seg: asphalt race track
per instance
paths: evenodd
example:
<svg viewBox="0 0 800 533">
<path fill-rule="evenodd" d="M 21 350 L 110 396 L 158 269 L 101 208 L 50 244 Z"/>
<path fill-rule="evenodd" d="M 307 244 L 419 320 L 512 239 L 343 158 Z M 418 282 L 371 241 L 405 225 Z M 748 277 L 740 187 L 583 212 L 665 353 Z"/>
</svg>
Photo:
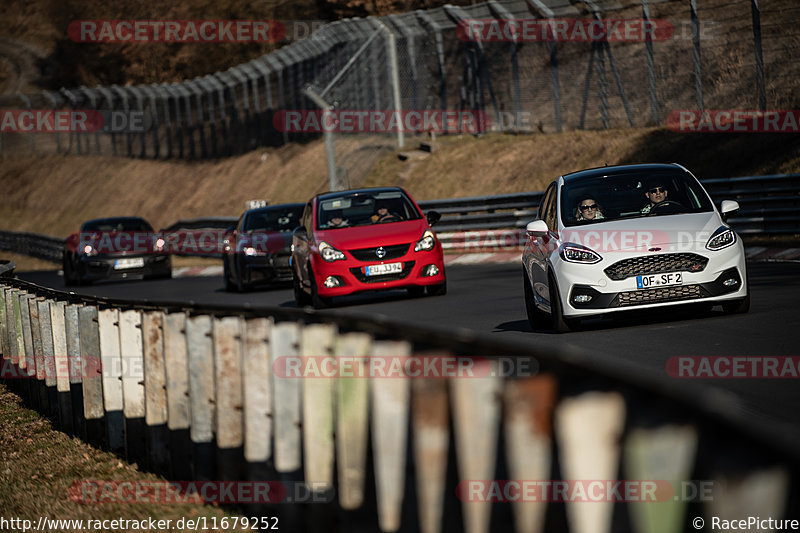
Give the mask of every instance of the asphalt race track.
<svg viewBox="0 0 800 533">
<path fill-rule="evenodd" d="M 465 328 L 512 341 L 536 343 L 540 347 L 568 348 L 590 362 L 595 359 L 626 373 L 658 380 L 676 380 L 667 374 L 666 365 L 669 358 L 675 356 L 800 356 L 798 303 L 800 299 L 800 262 L 756 263 L 748 265 L 753 300 L 750 312 L 744 315 L 726 316 L 717 308 L 707 313 L 692 309 L 678 309 L 585 322 L 582 331 L 560 335 L 544 331 L 532 331 L 525 318 L 520 264 L 457 265 L 448 268 L 448 295 L 441 297 L 409 298 L 404 291 L 354 296 L 340 301 L 334 312 L 364 315 L 383 315 L 406 322 L 421 323 L 456 329 Z M 246 305 L 254 307 L 295 306 L 290 286 L 239 294 L 224 292 L 221 276 L 165 280 L 111 282 L 69 289 L 84 294 L 124 299 Z M 780 432 L 800 445 L 800 379 L 683 379 L 689 387 L 713 388 L 719 391 L 718 398 L 746 417 L 777 424 Z M 57 271 L 17 273 L 21 279 L 64 291 L 63 280 Z"/>
</svg>

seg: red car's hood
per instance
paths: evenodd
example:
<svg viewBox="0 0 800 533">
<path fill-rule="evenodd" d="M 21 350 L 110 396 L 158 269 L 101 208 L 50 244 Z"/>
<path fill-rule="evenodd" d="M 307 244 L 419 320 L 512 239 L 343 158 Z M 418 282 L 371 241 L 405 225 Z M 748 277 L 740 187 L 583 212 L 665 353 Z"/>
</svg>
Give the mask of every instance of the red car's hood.
<svg viewBox="0 0 800 533">
<path fill-rule="evenodd" d="M 324 241 L 338 249 L 343 250 L 366 248 L 376 246 L 387 246 L 415 242 L 421 238 L 423 233 L 429 227 L 426 220 L 424 218 L 416 220 L 335 229 L 315 230 L 316 242 Z"/>
</svg>

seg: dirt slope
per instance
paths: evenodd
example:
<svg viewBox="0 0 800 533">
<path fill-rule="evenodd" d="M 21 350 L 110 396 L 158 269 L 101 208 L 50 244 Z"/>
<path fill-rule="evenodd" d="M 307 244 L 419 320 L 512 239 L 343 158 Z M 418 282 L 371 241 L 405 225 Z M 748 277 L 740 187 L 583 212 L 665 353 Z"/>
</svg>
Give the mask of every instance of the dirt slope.
<svg viewBox="0 0 800 533">
<path fill-rule="evenodd" d="M 136 214 L 146 217 L 156 227 L 163 227 L 183 218 L 206 216 L 239 216 L 248 199 L 267 199 L 273 203 L 303 201 L 328 187 L 323 145 L 320 141 L 259 150 L 238 157 L 209 162 L 157 161 L 125 158 L 56 155 L 5 159 L 0 164 L 0 229 L 33 231 L 64 237 L 86 219 L 113 215 Z M 583 131 L 543 135 L 488 135 L 483 137 L 455 136 L 438 139 L 435 154 L 400 162 L 395 151 L 365 146 L 366 157 L 376 157 L 377 163 L 365 181 L 349 185 L 402 185 L 418 200 L 540 190 L 554 177 L 574 170 L 607 164 L 646 162 L 680 162 L 702 178 L 800 172 L 800 136 L 785 134 L 706 134 L 682 135 L 659 129 L 627 129 L 607 131 Z M 420 139 L 410 139 L 409 145 L 414 148 Z"/>
</svg>

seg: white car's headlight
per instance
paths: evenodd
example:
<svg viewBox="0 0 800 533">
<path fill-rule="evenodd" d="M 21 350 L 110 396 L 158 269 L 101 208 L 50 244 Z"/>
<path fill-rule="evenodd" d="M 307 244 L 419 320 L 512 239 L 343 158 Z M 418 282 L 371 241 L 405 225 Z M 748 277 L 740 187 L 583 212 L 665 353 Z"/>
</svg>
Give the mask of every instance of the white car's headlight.
<svg viewBox="0 0 800 533">
<path fill-rule="evenodd" d="M 559 247 L 559 256 L 565 261 L 573 263 L 588 264 L 593 264 L 602 260 L 602 258 L 599 254 L 588 248 L 579 244 L 565 243 Z"/>
<path fill-rule="evenodd" d="M 435 245 L 435 238 L 434 233 L 430 230 L 426 230 L 421 238 L 415 245 L 414 252 L 423 251 L 429 251 L 433 249 Z"/>
<path fill-rule="evenodd" d="M 345 254 L 327 243 L 323 241 L 319 245 L 319 252 L 323 260 L 327 262 L 334 262 L 338 260 L 345 260 Z"/>
<path fill-rule="evenodd" d="M 736 234 L 732 229 L 726 226 L 721 226 L 712 235 L 706 244 L 706 248 L 713 251 L 721 250 L 732 245 L 736 242 Z"/>
</svg>

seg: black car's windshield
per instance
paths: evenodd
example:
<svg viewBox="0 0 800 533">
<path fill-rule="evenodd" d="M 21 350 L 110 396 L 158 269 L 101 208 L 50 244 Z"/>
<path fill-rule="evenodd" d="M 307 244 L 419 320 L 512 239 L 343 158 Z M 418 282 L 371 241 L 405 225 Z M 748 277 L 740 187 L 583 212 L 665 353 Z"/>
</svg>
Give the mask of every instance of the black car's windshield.
<svg viewBox="0 0 800 533">
<path fill-rule="evenodd" d="M 84 223 L 81 230 L 87 232 L 91 231 L 96 232 L 153 232 L 152 227 L 145 221 L 141 219 L 133 219 L 127 218 L 125 219 L 107 219 L 91 221 Z"/>
<path fill-rule="evenodd" d="M 683 213 L 709 212 L 713 210 L 713 206 L 708 196 L 692 176 L 682 171 L 662 170 L 656 171 L 614 173 L 604 176 L 592 176 L 576 179 L 566 179 L 561 191 L 561 217 L 566 226 L 590 224 L 630 217 L 653 216 Z"/>
<path fill-rule="evenodd" d="M 421 215 L 411 200 L 401 191 L 379 191 L 375 192 L 348 192 L 338 196 L 325 198 L 318 202 L 317 229 L 334 229 L 346 227 L 393 223 L 420 219 Z"/>
<path fill-rule="evenodd" d="M 284 207 L 277 206 L 264 208 L 250 211 L 246 214 L 243 223 L 242 231 L 246 232 L 259 231 L 267 231 L 290 232 L 300 225 L 300 221 L 304 207 L 302 204 L 298 206 Z"/>
</svg>

